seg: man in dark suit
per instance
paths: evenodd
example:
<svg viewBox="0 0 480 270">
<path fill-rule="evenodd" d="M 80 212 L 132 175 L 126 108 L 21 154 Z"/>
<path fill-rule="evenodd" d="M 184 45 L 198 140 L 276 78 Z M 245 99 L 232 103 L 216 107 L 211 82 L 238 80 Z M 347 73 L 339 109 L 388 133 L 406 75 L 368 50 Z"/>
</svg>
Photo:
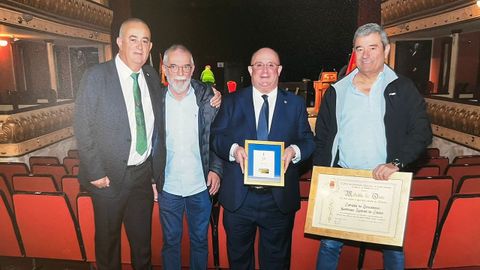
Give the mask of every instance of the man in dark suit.
<svg viewBox="0 0 480 270">
<path fill-rule="evenodd" d="M 151 153 L 162 145 L 152 146 L 152 137 L 156 134 L 153 129 L 160 129 L 162 118 L 155 116 L 161 113 L 160 88 L 160 80 L 155 70 L 149 66 L 144 66 L 152 46 L 149 27 L 142 20 L 133 18 L 124 22 L 121 26 L 117 40 L 119 52 L 115 59 L 98 65 L 87 71 L 83 77 L 76 101 L 75 124 L 75 133 L 80 156 L 80 165 L 79 178 L 83 186 L 92 193 L 95 221 L 95 248 L 97 269 L 121 269 L 120 258 L 120 239 L 122 222 L 124 222 L 131 248 L 132 262 L 134 269 L 151 269 L 151 221 L 153 202 Z M 153 166 L 154 170 L 160 166 Z"/>
<path fill-rule="evenodd" d="M 300 207 L 298 163 L 309 158 L 315 147 L 311 130 L 307 120 L 305 101 L 299 97 L 278 88 L 278 79 L 282 68 L 278 54 L 270 48 L 262 48 L 253 54 L 248 70 L 251 76 L 252 86 L 226 96 L 212 127 L 212 148 L 225 161 L 224 175 L 218 199 L 224 208 L 224 225 L 227 235 L 227 245 L 230 268 L 235 269 L 254 269 L 254 240 L 258 227 L 260 234 L 259 250 L 260 268 L 265 269 L 289 269 L 291 245 L 291 236 L 295 213 Z M 244 185 L 244 163 L 247 159 L 247 154 L 244 148 L 245 140 L 256 140 L 283 141 L 286 147 L 284 151 L 285 187 L 250 186 Z"/>
</svg>

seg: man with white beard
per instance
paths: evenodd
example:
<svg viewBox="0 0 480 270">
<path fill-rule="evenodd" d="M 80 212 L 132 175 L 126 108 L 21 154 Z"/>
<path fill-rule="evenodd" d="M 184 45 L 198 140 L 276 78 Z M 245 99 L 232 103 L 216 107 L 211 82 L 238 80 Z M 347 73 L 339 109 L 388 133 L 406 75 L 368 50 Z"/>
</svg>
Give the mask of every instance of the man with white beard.
<svg viewBox="0 0 480 270">
<path fill-rule="evenodd" d="M 164 269 L 181 269 L 181 242 L 184 212 L 186 212 L 190 239 L 190 269 L 206 269 L 208 259 L 208 227 L 212 204 L 211 196 L 215 195 L 219 190 L 222 171 L 222 162 L 209 148 L 210 126 L 214 119 L 218 109 L 210 105 L 210 100 L 214 95 L 212 88 L 201 82 L 191 79 L 195 67 L 191 52 L 185 47 L 181 45 L 172 45 L 164 54 L 162 70 L 166 75 L 168 83 L 168 89 L 161 95 L 165 110 L 163 114 L 165 132 L 157 132 L 158 136 L 155 141 L 160 144 L 162 151 L 153 155 L 161 160 L 161 168 L 165 173 L 159 177 L 156 182 L 163 235 L 163 241 L 162 256 Z"/>
</svg>

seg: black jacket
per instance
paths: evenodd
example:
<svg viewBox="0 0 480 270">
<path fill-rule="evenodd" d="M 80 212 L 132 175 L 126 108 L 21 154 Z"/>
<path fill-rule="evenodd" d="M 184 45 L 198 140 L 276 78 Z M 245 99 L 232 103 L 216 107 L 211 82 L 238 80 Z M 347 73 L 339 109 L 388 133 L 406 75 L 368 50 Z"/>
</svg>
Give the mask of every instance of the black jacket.
<svg viewBox="0 0 480 270">
<path fill-rule="evenodd" d="M 202 167 L 206 182 L 209 171 L 217 173 L 221 178 L 223 173 L 223 162 L 210 148 L 210 127 L 216 115 L 218 110 L 210 105 L 210 101 L 214 94 L 211 86 L 192 79 L 191 82 L 196 97 L 196 101 L 199 108 L 198 111 L 198 125 L 200 153 L 202 163 Z M 153 153 L 154 164 L 160 164 L 159 174 L 154 175 L 157 186 L 157 189 L 160 193 L 163 189 L 165 177 L 164 173 L 166 164 L 166 153 L 165 110 L 165 96 L 168 88 L 164 87 L 161 92 L 161 103 L 163 128 L 156 134 L 155 145 L 160 144 L 160 146 L 155 148 L 160 150 Z"/>
<path fill-rule="evenodd" d="M 389 83 L 384 91 L 385 105 L 386 109 L 384 119 L 387 144 L 387 158 L 386 163 L 398 159 L 403 165 L 407 165 L 416 160 L 419 156 L 431 142 L 432 138 L 432 133 L 430 123 L 426 111 L 425 101 L 416 88 L 412 81 L 407 78 L 397 74 L 398 78 Z M 338 128 L 336 115 L 337 91 L 343 91 L 343 89 L 336 90 L 332 85 L 326 92 L 323 98 L 317 119 L 315 128 L 316 134 L 315 136 L 316 148 L 313 158 L 314 165 L 325 166 L 334 166 L 338 160 L 338 146 L 334 143 Z"/>
</svg>

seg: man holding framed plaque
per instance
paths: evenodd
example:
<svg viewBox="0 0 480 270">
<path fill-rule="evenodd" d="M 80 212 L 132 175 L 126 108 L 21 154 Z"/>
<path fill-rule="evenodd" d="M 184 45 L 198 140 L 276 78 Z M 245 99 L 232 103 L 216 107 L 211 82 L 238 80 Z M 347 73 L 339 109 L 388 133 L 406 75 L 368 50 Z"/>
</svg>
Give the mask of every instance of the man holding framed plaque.
<svg viewBox="0 0 480 270">
<path fill-rule="evenodd" d="M 225 161 L 224 177 L 219 194 L 219 200 L 224 208 L 224 225 L 227 236 L 227 247 L 230 269 L 255 269 L 254 244 L 257 227 L 260 235 L 259 248 L 259 260 L 261 269 L 289 269 L 291 245 L 291 236 L 295 213 L 300 207 L 298 163 L 309 158 L 315 147 L 311 130 L 307 120 L 307 114 L 304 100 L 284 90 L 278 89 L 278 79 L 282 68 L 278 54 L 270 48 L 262 48 L 253 54 L 248 70 L 251 76 L 252 86 L 226 96 L 212 126 L 212 148 Z"/>
<path fill-rule="evenodd" d="M 419 93 L 412 81 L 397 74 L 384 63 L 390 49 L 388 38 L 383 29 L 378 24 L 370 23 L 357 28 L 353 43 L 356 56 L 356 69 L 328 89 L 322 101 L 316 124 L 316 149 L 313 159 L 314 165 L 369 170 L 373 170 L 373 178 L 380 180 L 388 180 L 393 173 L 401 170 L 419 156 L 431 142 L 432 134 L 423 98 Z M 322 239 L 317 262 L 317 269 L 336 269 L 343 244 L 342 240 L 330 239 Z M 385 269 L 404 269 L 404 255 L 401 248 L 386 246 L 383 248 Z"/>
</svg>

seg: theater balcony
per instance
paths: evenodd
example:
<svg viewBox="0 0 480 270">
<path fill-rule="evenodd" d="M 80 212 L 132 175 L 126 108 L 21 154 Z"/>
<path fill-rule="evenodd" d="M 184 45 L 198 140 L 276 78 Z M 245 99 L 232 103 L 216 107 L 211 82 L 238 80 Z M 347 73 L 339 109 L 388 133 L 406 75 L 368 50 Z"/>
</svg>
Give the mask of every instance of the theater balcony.
<svg viewBox="0 0 480 270">
<path fill-rule="evenodd" d="M 480 49 L 480 3 L 474 0 L 384 0 L 381 4 L 381 14 L 382 24 L 389 37 L 391 49 L 388 64 L 401 74 L 405 75 L 413 80 L 418 88 L 426 97 L 427 107 L 435 137 L 433 146 L 442 148 L 452 157 L 462 154 L 478 154 L 480 150 Z"/>
<path fill-rule="evenodd" d="M 59 155 L 55 152 L 65 153 L 66 149 L 75 148 L 72 125 L 74 101 L 81 76 L 88 67 L 112 58 L 111 39 L 111 28 L 113 13 L 107 0 L 44 0 L 40 1 L 22 0 L 1 0 L 0 6 L 0 161 L 25 161 L 29 155 Z"/>
</svg>

